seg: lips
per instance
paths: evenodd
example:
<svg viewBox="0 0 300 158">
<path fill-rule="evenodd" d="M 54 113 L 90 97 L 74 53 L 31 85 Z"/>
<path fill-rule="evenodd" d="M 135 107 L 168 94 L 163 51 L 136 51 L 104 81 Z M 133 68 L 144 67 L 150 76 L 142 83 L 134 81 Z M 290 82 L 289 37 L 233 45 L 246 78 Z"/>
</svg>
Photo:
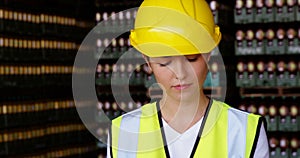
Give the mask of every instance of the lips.
<svg viewBox="0 0 300 158">
<path fill-rule="evenodd" d="M 180 85 L 171 86 L 177 90 L 183 90 L 188 88 L 192 85 L 190 84 L 178 84 Z"/>
</svg>

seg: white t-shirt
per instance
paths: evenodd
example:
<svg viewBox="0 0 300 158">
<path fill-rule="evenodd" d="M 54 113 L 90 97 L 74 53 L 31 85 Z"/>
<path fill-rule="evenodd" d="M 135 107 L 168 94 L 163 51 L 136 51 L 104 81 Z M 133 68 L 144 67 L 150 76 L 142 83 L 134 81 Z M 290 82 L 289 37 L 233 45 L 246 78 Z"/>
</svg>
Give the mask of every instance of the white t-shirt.
<svg viewBox="0 0 300 158">
<path fill-rule="evenodd" d="M 169 153 L 171 158 L 187 158 L 189 157 L 192 150 L 198 134 L 202 121 L 202 117 L 197 123 L 188 129 L 188 130 L 181 134 L 176 131 L 171 127 L 162 119 L 163 124 L 167 143 L 168 145 Z M 254 158 L 269 158 L 269 148 L 268 141 L 265 130 L 263 125 L 262 124 L 259 137 L 254 155 Z"/>
<path fill-rule="evenodd" d="M 168 145 L 169 153 L 171 158 L 187 158 L 189 157 L 192 150 L 198 134 L 198 132 L 202 122 L 202 118 L 194 125 L 188 129 L 188 130 L 181 134 L 176 131 L 171 127 L 162 119 L 166 140 Z M 254 155 L 254 158 L 269 158 L 269 149 L 268 140 L 266 134 L 266 132 L 263 125 L 262 124 L 261 128 L 256 148 Z M 108 143 L 107 152 L 107 158 L 111 158 L 110 153 L 110 146 Z"/>
</svg>

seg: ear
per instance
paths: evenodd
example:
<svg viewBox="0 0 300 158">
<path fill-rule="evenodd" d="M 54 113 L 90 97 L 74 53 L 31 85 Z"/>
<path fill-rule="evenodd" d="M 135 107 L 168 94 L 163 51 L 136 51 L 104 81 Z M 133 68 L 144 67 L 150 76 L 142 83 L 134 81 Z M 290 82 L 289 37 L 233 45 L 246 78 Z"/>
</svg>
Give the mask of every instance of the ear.
<svg viewBox="0 0 300 158">
<path fill-rule="evenodd" d="M 153 72 L 152 69 L 151 65 L 149 61 L 149 57 L 144 55 L 142 55 L 147 65 L 148 69 L 147 71 L 149 71 L 146 73 L 151 74 Z"/>
</svg>

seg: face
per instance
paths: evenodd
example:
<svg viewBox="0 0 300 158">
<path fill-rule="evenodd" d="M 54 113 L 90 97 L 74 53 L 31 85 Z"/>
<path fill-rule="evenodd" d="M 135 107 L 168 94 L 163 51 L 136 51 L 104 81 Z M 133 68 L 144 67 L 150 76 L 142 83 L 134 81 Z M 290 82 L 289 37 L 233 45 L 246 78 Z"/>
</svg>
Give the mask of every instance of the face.
<svg viewBox="0 0 300 158">
<path fill-rule="evenodd" d="M 198 97 L 201 93 L 203 84 L 206 78 L 207 72 L 208 71 L 207 64 L 210 55 L 208 54 L 201 55 L 200 53 L 196 55 L 178 56 L 149 58 L 148 61 L 149 66 L 152 70 L 157 81 L 160 85 L 164 92 L 164 97 L 168 97 L 176 100 L 177 101 L 191 100 L 194 97 Z"/>
</svg>

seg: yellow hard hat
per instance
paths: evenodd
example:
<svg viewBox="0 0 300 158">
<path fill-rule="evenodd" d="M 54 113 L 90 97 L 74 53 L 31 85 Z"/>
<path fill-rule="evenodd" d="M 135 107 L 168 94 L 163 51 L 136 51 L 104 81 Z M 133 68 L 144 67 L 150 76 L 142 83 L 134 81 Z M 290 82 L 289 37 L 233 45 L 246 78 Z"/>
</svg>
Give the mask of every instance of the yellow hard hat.
<svg viewBox="0 0 300 158">
<path fill-rule="evenodd" d="M 136 16 L 134 29 L 130 32 L 130 39 L 131 45 L 144 54 L 150 57 L 175 56 L 178 55 L 187 55 L 203 53 L 208 53 L 214 49 L 219 43 L 221 39 L 221 34 L 218 26 L 215 25 L 213 16 L 209 7 L 205 0 L 144 0 L 139 9 Z"/>
</svg>

